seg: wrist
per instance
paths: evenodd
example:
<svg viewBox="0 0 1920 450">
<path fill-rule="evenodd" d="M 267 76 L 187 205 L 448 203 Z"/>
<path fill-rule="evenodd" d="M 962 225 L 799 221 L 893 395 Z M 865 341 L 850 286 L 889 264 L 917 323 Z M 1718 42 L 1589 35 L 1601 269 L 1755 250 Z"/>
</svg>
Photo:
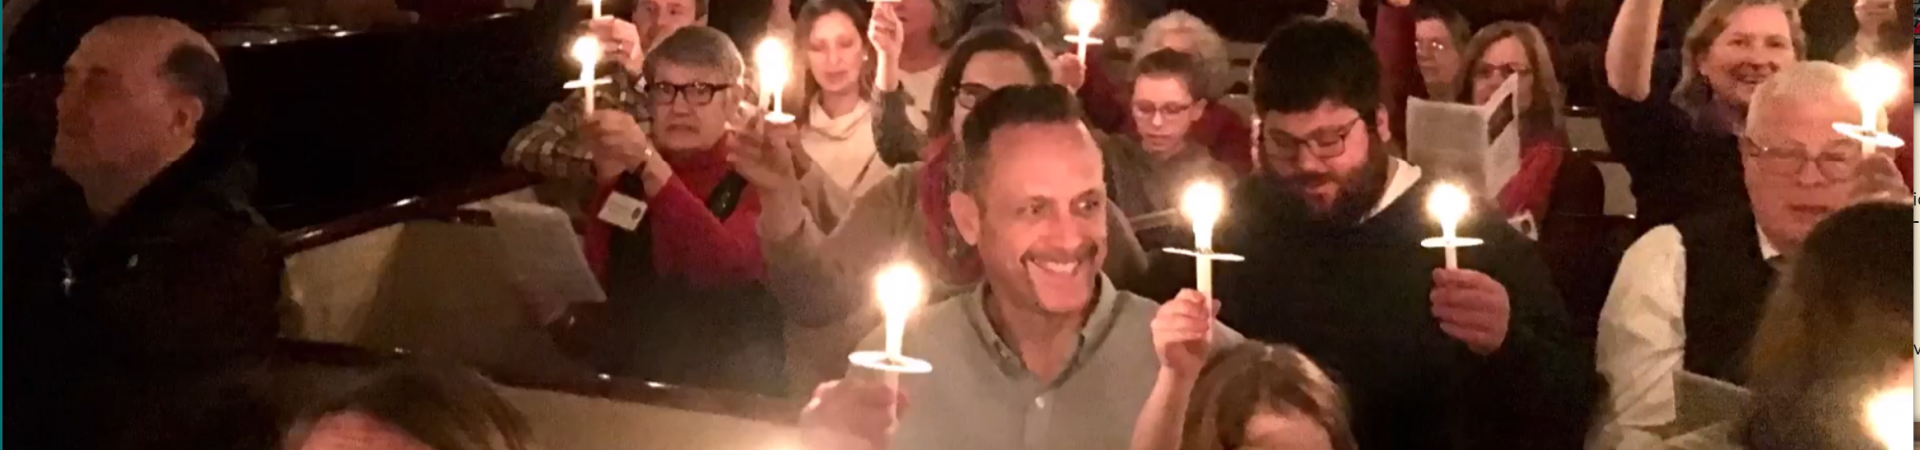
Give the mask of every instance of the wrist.
<svg viewBox="0 0 1920 450">
<path fill-rule="evenodd" d="M 1199 376 L 1198 371 L 1189 372 L 1169 367 L 1162 366 L 1159 371 L 1158 380 L 1163 383 L 1168 383 L 1177 388 L 1190 388 L 1197 383 Z"/>
</svg>

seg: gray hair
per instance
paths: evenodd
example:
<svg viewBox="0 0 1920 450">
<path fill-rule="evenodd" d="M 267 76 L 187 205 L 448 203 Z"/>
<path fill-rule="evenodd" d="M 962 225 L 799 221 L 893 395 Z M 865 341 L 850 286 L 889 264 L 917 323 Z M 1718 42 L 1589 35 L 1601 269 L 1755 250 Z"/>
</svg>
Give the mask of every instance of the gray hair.
<svg viewBox="0 0 1920 450">
<path fill-rule="evenodd" d="M 1783 69 L 1756 88 L 1749 109 L 1746 123 L 1749 133 L 1758 123 L 1755 119 L 1783 102 L 1836 101 L 1852 103 L 1853 99 L 1845 87 L 1848 70 L 1832 63 L 1821 61 L 1809 61 L 1798 63 Z"/>
<path fill-rule="evenodd" d="M 1152 21 L 1141 31 L 1139 47 L 1135 50 L 1135 64 L 1154 52 L 1166 48 L 1163 41 L 1171 33 L 1188 33 L 1195 43 L 1196 58 L 1203 73 L 1212 80 L 1204 85 L 1217 87 L 1204 91 L 1195 91 L 1196 96 L 1209 99 L 1216 98 L 1223 94 L 1222 90 L 1231 83 L 1218 79 L 1226 75 L 1230 66 L 1225 39 L 1212 27 L 1197 17 L 1184 11 L 1177 10 Z"/>
<path fill-rule="evenodd" d="M 731 83 L 738 83 L 744 75 L 745 65 L 739 50 L 727 35 L 715 29 L 703 26 L 690 26 L 679 29 L 648 54 L 644 63 L 642 72 L 647 80 L 656 79 L 662 65 L 667 64 L 687 68 L 717 70 Z"/>
</svg>

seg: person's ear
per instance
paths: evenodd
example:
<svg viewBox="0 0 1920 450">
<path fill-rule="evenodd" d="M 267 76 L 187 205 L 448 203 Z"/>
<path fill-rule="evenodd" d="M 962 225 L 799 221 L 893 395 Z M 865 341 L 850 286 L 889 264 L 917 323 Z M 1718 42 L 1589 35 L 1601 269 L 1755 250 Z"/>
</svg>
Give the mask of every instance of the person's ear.
<svg viewBox="0 0 1920 450">
<path fill-rule="evenodd" d="M 1383 103 L 1376 111 L 1375 125 L 1377 129 L 1377 133 L 1381 142 L 1392 142 L 1394 139 L 1389 112 L 1390 106 Z"/>
<path fill-rule="evenodd" d="M 963 190 L 949 194 L 949 211 L 962 238 L 970 245 L 978 245 L 980 230 L 980 208 L 974 197 Z"/>
<path fill-rule="evenodd" d="M 172 102 L 173 106 L 168 124 L 169 130 L 178 136 L 189 137 L 194 137 L 205 114 L 205 104 L 200 98 L 189 95 L 178 95 L 176 99 Z"/>
<path fill-rule="evenodd" d="M 1196 122 L 1203 118 L 1209 104 L 1207 100 L 1202 99 L 1194 102 L 1192 106 L 1187 112 L 1189 121 Z"/>
</svg>

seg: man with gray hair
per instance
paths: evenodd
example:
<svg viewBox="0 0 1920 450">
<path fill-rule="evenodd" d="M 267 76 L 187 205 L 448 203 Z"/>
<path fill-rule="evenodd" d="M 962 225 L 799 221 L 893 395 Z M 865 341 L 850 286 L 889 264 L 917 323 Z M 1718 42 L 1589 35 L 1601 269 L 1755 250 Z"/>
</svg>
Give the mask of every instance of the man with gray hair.
<svg viewBox="0 0 1920 450">
<path fill-rule="evenodd" d="M 1846 70 L 1827 62 L 1802 62 L 1781 71 L 1755 90 L 1740 145 L 1745 184 L 1751 198 L 1747 207 L 1700 215 L 1652 230 L 1629 248 L 1600 317 L 1597 363 L 1610 385 L 1600 428 L 1589 445 L 1590 449 L 1660 448 L 1665 440 L 1693 430 L 1678 430 L 1680 405 L 1692 397 L 1676 387 L 1682 371 L 1738 385 L 1745 381 L 1745 354 L 1766 297 L 1784 263 L 1793 259 L 1814 224 L 1857 199 L 1856 186 L 1885 176 L 1862 174 L 1891 166 L 1862 153 L 1861 142 L 1835 131 L 1832 124 L 1858 121 L 1860 106 L 1845 90 Z"/>
</svg>

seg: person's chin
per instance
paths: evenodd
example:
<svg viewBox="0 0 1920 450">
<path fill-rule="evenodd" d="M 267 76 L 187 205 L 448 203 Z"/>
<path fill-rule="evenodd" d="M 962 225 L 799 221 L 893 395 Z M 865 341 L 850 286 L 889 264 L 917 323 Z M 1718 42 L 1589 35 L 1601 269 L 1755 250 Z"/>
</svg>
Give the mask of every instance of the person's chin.
<svg viewBox="0 0 1920 450">
<path fill-rule="evenodd" d="M 1057 313 L 1065 313 L 1081 310 L 1091 297 L 1097 268 L 1091 261 L 1080 261 L 1069 263 L 1028 261 L 1024 266 L 1040 306 L 1050 312 Z"/>
</svg>

